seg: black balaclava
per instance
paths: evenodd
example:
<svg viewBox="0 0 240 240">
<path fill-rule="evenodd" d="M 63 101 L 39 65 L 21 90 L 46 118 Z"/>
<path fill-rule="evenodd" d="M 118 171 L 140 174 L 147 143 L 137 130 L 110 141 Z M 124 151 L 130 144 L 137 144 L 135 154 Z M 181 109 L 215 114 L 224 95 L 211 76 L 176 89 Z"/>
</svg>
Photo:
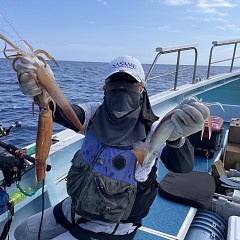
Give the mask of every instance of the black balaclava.
<svg viewBox="0 0 240 240">
<path fill-rule="evenodd" d="M 89 127 L 96 137 L 98 139 L 105 144 L 112 146 L 128 146 L 145 139 L 152 123 L 158 119 L 152 111 L 147 93 L 142 83 L 136 81 L 133 77 L 126 73 L 115 73 L 106 82 L 104 89 L 104 99 L 103 103 L 99 108 L 90 123 Z"/>
</svg>

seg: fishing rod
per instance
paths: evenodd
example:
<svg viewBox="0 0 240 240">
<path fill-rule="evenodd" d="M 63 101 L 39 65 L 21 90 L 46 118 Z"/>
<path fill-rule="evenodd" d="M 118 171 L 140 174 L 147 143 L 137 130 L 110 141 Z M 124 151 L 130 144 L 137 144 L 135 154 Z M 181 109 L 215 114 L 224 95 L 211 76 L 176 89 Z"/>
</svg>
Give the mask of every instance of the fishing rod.
<svg viewBox="0 0 240 240">
<path fill-rule="evenodd" d="M 29 161 L 30 162 L 35 165 L 35 158 L 31 156 L 26 154 L 19 149 L 15 146 L 11 144 L 7 144 L 1 141 L 0 142 L 0 146 L 6 150 L 11 154 L 17 158 L 20 159 L 24 160 L 25 159 Z M 51 169 L 51 165 L 47 165 L 47 167 L 46 171 L 50 171 Z"/>
</svg>

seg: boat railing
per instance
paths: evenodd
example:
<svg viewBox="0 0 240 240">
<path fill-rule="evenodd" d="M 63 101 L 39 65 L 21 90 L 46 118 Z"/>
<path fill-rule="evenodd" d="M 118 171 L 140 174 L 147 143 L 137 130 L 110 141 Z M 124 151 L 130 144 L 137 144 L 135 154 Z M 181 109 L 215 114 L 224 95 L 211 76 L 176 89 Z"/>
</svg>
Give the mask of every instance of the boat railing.
<svg viewBox="0 0 240 240">
<path fill-rule="evenodd" d="M 181 72 L 193 69 L 193 72 L 192 83 L 195 83 L 196 73 L 197 58 L 198 56 L 197 48 L 197 44 L 190 44 L 188 45 L 182 45 L 167 47 L 162 47 L 156 48 L 157 55 L 156 56 L 154 60 L 146 77 L 146 81 L 158 78 L 169 75 L 171 75 L 175 74 L 175 77 L 173 90 L 175 91 L 177 90 L 177 86 L 178 76 L 179 72 Z M 170 72 L 166 73 L 151 77 L 150 76 L 160 56 L 165 54 L 172 53 L 174 52 L 177 52 L 177 58 L 176 67 L 175 71 Z M 189 50 L 193 50 L 195 54 L 194 55 L 194 60 L 193 67 L 191 67 L 179 69 L 180 61 L 180 57 L 182 52 L 184 51 L 188 51 Z"/>
<path fill-rule="evenodd" d="M 233 40 L 217 41 L 213 41 L 212 44 L 212 46 L 210 50 L 209 60 L 207 76 L 207 78 L 208 80 L 210 76 L 211 66 L 214 64 L 229 61 L 231 61 L 230 69 L 230 73 L 232 72 L 234 64 L 234 60 L 240 57 L 235 57 L 238 43 L 240 43 L 240 39 L 235 39 Z M 227 46 L 225 45 L 233 45 L 233 53 L 231 58 L 224 59 L 212 62 L 212 58 L 213 50 L 215 47 L 223 46 Z"/>
</svg>

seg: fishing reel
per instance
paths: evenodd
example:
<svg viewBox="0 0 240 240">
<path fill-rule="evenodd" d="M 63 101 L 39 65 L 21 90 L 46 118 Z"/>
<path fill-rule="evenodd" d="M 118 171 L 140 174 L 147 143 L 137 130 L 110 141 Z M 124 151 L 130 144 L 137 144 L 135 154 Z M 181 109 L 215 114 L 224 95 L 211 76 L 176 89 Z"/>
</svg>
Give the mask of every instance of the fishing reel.
<svg viewBox="0 0 240 240">
<path fill-rule="evenodd" d="M 0 147 L 4 148 L 7 152 L 1 152 L 0 150 L 0 186 L 6 187 L 4 186 L 10 187 L 12 183 L 17 182 L 21 180 L 21 176 L 26 172 L 25 170 L 27 166 L 31 165 L 31 163 L 33 167 L 35 164 L 35 158 L 31 156 L 24 153 L 24 152 L 13 145 L 5 143 L 1 141 L 0 142 Z M 6 136 L 10 133 L 11 129 L 16 127 L 17 128 L 22 126 L 21 122 L 17 121 L 14 124 L 7 128 L 4 128 L 1 123 L 0 126 L 0 138 Z M 52 166 L 47 164 L 46 171 L 50 171 Z"/>
<path fill-rule="evenodd" d="M 6 187 L 4 186 L 10 187 L 13 182 L 21 180 L 21 173 L 26 167 L 27 165 L 25 160 L 24 162 L 24 157 L 20 150 L 19 150 L 15 147 L 13 145 L 7 144 L 1 141 L 0 142 L 0 147 L 4 148 L 8 152 L 3 152 L 5 151 L 0 152 L 0 186 Z M 1 123 L 0 126 L 0 138 L 6 136 L 10 133 L 11 129 L 16 127 L 17 128 L 22 126 L 21 122 L 17 121 L 16 122 L 7 128 L 3 127 Z"/>
<path fill-rule="evenodd" d="M 17 158 L 14 156 L 8 153 L 4 152 L 0 152 L 0 186 L 5 187 L 10 187 L 12 183 L 16 182 L 21 180 L 22 171 L 26 168 L 27 165 L 26 162 L 21 159 Z"/>
<path fill-rule="evenodd" d="M 9 127 L 7 128 L 3 127 L 1 123 L 0 124 L 0 138 L 8 135 L 9 134 L 11 129 L 16 127 L 17 128 L 22 126 L 22 123 L 19 121 L 17 121 Z"/>
</svg>

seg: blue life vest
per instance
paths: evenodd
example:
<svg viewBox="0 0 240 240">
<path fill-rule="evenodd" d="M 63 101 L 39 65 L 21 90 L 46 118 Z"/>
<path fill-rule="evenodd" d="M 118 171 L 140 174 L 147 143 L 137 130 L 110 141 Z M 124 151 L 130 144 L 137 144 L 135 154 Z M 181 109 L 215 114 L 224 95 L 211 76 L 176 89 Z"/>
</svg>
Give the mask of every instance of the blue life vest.
<svg viewBox="0 0 240 240">
<path fill-rule="evenodd" d="M 118 148 L 107 146 L 104 150 L 100 155 L 99 158 L 93 168 L 94 171 L 104 175 L 112 179 L 128 183 L 134 186 L 138 186 L 134 176 L 135 172 L 136 158 L 132 151 L 132 146 L 129 146 Z M 91 165 L 100 149 L 104 146 L 93 134 L 90 129 L 88 130 L 81 148 L 80 152 L 82 157 L 87 163 Z"/>
</svg>

